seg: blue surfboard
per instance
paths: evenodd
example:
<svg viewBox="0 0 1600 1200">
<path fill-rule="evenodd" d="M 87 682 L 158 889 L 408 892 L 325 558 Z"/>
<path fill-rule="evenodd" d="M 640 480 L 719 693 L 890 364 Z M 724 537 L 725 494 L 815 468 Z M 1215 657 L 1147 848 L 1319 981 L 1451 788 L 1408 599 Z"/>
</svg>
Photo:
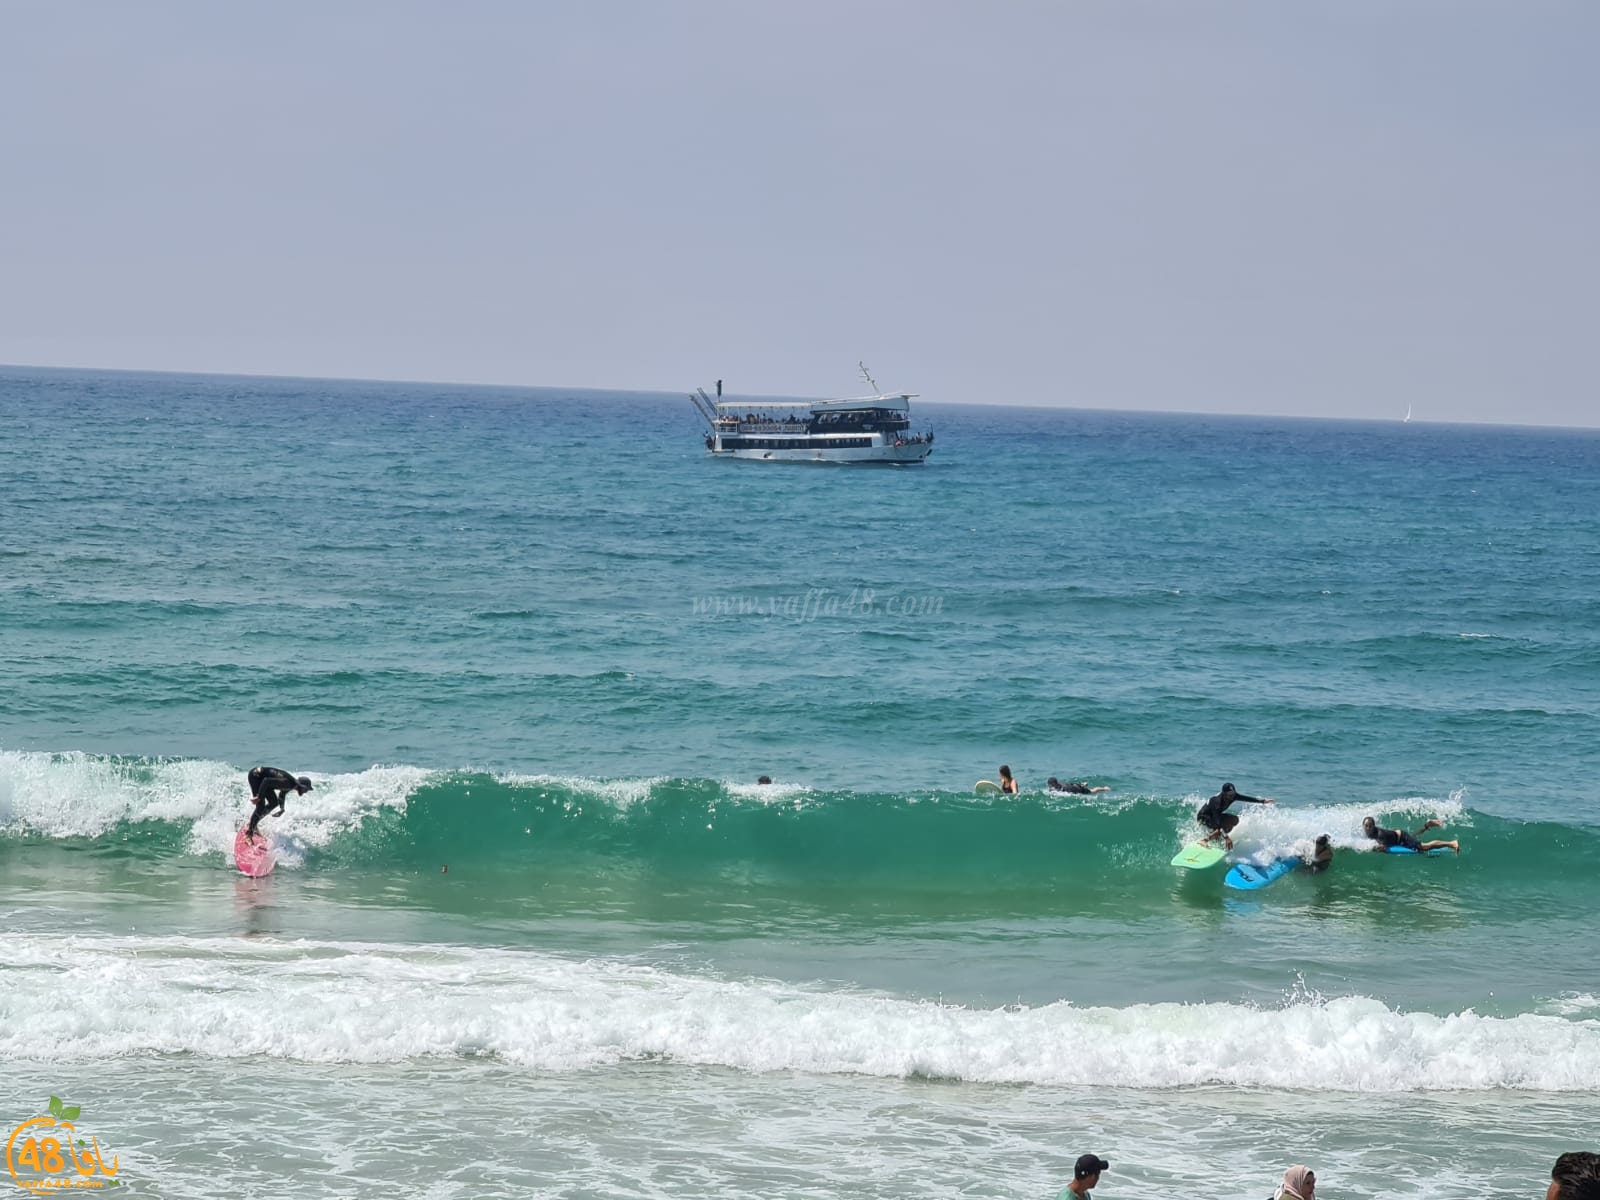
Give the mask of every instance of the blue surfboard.
<svg viewBox="0 0 1600 1200">
<path fill-rule="evenodd" d="M 1414 855 L 1419 852 L 1408 847 L 1396 846 L 1384 848 L 1386 853 L 1393 854 Z M 1447 847 L 1439 847 L 1423 852 L 1427 855 L 1434 856 L 1443 854 L 1454 853 Z"/>
<path fill-rule="evenodd" d="M 1283 857 L 1264 866 L 1250 862 L 1235 863 L 1230 869 L 1224 879 L 1225 886 L 1241 890 L 1260 890 L 1290 872 L 1302 861 L 1299 857 Z"/>
</svg>

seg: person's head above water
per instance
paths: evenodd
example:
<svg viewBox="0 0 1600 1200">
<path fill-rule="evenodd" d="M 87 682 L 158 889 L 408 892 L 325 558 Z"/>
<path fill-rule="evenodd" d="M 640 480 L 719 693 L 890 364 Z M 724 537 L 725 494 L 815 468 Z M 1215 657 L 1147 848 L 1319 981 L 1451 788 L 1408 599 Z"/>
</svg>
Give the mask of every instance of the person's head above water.
<svg viewBox="0 0 1600 1200">
<path fill-rule="evenodd" d="M 1110 1169 L 1110 1162 L 1094 1154 L 1084 1154 L 1077 1159 L 1074 1169 L 1074 1179 L 1082 1180 L 1098 1176 L 1102 1172 Z"/>
<path fill-rule="evenodd" d="M 1584 1151 L 1574 1151 L 1561 1154 L 1556 1161 L 1551 1174 L 1552 1181 L 1547 1191 L 1546 1200 L 1593 1200 L 1600 1195 L 1600 1154 Z"/>
<path fill-rule="evenodd" d="M 1363 819 L 1362 826 L 1363 832 L 1370 836 L 1377 827 L 1375 818 L 1368 816 Z"/>
<path fill-rule="evenodd" d="M 1316 1177 L 1314 1171 L 1304 1165 L 1296 1164 L 1285 1171 L 1281 1183 L 1275 1193 L 1276 1200 L 1313 1200 L 1315 1191 Z"/>
<path fill-rule="evenodd" d="M 1236 793 L 1235 785 L 1231 782 L 1224 782 L 1220 789 L 1220 794 L 1225 795 L 1231 795 Z"/>
<path fill-rule="evenodd" d="M 758 778 L 757 785 L 769 785 L 773 782 L 770 777 L 766 775 L 763 775 Z"/>
<path fill-rule="evenodd" d="M 1007 765 L 1001 765 L 999 768 L 999 773 L 1003 779 L 1007 779 L 1011 778 L 1011 768 Z"/>
<path fill-rule="evenodd" d="M 296 779 L 295 784 L 298 795 L 313 790 L 312 782 L 309 777 L 301 776 Z"/>
</svg>

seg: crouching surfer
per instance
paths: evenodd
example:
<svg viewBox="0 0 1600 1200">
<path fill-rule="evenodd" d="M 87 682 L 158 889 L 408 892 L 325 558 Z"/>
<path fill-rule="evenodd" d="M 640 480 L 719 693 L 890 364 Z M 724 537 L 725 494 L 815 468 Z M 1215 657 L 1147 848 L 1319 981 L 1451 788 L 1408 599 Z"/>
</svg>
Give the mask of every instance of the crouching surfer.
<svg viewBox="0 0 1600 1200">
<path fill-rule="evenodd" d="M 251 769 L 247 776 L 254 808 L 246 833 L 247 838 L 253 841 L 260 822 L 265 816 L 284 813 L 286 795 L 291 788 L 298 796 L 313 790 L 312 780 L 305 776 L 296 777 L 281 769 L 273 767 L 258 766 Z"/>
<path fill-rule="evenodd" d="M 1199 841 L 1205 845 L 1221 834 L 1227 849 L 1232 849 L 1231 831 L 1238 825 L 1240 817 L 1227 811 L 1235 802 L 1259 804 L 1273 804 L 1274 800 L 1269 798 L 1261 799 L 1239 793 L 1232 782 L 1223 783 L 1220 792 L 1206 801 L 1196 812 L 1196 821 L 1210 832 Z"/>
</svg>

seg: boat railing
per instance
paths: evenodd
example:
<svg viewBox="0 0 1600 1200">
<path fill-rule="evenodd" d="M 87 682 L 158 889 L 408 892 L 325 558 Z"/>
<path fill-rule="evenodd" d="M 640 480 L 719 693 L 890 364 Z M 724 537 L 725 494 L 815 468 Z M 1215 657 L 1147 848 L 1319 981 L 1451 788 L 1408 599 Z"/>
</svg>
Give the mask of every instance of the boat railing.
<svg viewBox="0 0 1600 1200">
<path fill-rule="evenodd" d="M 808 423 L 804 421 L 787 422 L 781 421 L 737 421 L 731 426 L 741 433 L 787 433 L 802 434 L 808 432 Z"/>
</svg>

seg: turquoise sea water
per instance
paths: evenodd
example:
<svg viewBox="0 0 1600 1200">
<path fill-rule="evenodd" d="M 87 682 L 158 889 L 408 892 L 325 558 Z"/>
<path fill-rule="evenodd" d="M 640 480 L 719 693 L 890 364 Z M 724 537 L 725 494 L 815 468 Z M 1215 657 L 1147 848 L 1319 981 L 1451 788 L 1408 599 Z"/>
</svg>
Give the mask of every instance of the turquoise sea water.
<svg viewBox="0 0 1600 1200">
<path fill-rule="evenodd" d="M 939 444 L 924 468 L 872 470 L 707 461 L 687 399 L 643 394 L 5 369 L 0 395 L 0 1093 L 5 1130 L 63 1094 L 148 1194 L 1053 1196 L 1085 1149 L 1112 1159 L 1105 1198 L 1170 1191 L 1261 1198 L 1290 1162 L 1311 1162 L 1327 1197 L 1536 1195 L 1556 1154 L 1600 1141 L 1600 783 L 1600 433 L 921 404 Z M 1293 876 L 1249 896 L 1170 866 L 1198 803 L 1225 779 L 1278 804 L 1242 807 L 1235 855 L 1268 860 L 1331 832 L 1342 850 L 1327 877 Z M 243 881 L 226 855 L 246 811 L 243 771 L 261 761 L 312 774 L 318 787 L 269 824 L 283 857 L 270 880 Z M 1461 856 L 1413 859 L 1359 853 L 1367 813 L 1395 825 L 1442 819 Z M 1004 761 L 1025 786 L 1017 799 L 971 794 Z M 1092 799 L 1044 793 L 1049 774 L 1110 787 Z"/>
</svg>

